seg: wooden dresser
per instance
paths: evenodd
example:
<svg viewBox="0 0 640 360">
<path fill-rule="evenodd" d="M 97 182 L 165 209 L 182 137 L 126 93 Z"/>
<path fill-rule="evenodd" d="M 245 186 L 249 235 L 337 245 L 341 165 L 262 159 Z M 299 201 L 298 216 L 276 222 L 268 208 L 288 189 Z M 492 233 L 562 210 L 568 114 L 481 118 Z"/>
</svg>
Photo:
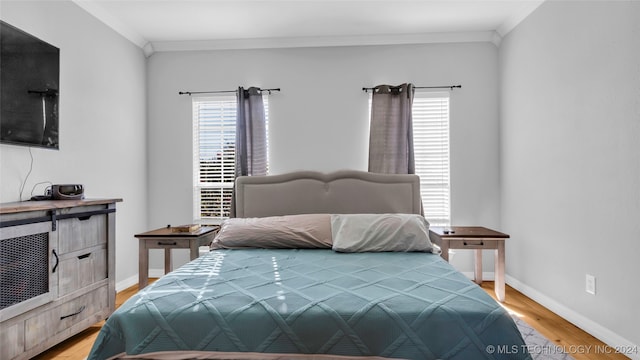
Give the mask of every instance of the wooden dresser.
<svg viewBox="0 0 640 360">
<path fill-rule="evenodd" d="M 88 199 L 83 200 L 26 201 L 0 204 L 0 359 L 28 359 L 106 318 L 115 310 L 115 204 L 122 199 Z"/>
</svg>

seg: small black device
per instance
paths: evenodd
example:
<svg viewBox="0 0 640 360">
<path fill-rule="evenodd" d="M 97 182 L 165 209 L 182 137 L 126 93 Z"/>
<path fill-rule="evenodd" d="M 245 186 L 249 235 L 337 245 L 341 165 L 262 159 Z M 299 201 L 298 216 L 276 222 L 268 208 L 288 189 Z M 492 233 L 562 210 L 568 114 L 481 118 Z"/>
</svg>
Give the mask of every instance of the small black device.
<svg viewBox="0 0 640 360">
<path fill-rule="evenodd" d="M 83 185 L 79 184 L 56 184 L 52 186 L 51 191 L 51 195 L 52 199 L 57 200 L 75 200 L 84 199 L 84 189 Z"/>
<path fill-rule="evenodd" d="M 50 195 L 33 195 L 30 200 L 33 201 L 39 201 L 50 200 L 52 199 Z"/>
</svg>

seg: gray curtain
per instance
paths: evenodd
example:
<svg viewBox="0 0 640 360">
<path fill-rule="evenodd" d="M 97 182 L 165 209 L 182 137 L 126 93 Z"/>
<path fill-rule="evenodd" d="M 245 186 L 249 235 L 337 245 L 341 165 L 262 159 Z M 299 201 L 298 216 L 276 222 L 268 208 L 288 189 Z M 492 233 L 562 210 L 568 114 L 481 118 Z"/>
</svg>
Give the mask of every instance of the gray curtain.
<svg viewBox="0 0 640 360">
<path fill-rule="evenodd" d="M 370 138 L 369 147 L 369 172 L 380 173 L 415 174 L 415 166 L 413 142 L 412 111 L 412 106 L 414 95 L 414 86 L 410 84 L 403 84 L 398 86 L 380 85 L 373 88 L 371 111 Z"/>
<path fill-rule="evenodd" d="M 263 101 L 261 90 L 255 87 L 251 87 L 245 90 L 242 86 L 238 88 L 238 96 L 236 136 L 236 158 L 235 162 L 236 172 L 236 176 L 257 175 L 267 175 L 267 149 L 266 126 Z"/>
</svg>

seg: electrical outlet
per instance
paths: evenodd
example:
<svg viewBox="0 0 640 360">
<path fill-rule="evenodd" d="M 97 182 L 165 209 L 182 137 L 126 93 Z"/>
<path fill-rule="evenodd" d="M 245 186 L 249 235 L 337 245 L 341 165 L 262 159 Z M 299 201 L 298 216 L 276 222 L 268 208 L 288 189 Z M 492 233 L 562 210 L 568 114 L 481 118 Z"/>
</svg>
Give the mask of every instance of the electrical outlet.
<svg viewBox="0 0 640 360">
<path fill-rule="evenodd" d="M 588 274 L 586 274 L 586 287 L 585 289 L 587 293 L 594 295 L 596 294 L 596 280 L 595 276 Z"/>
</svg>

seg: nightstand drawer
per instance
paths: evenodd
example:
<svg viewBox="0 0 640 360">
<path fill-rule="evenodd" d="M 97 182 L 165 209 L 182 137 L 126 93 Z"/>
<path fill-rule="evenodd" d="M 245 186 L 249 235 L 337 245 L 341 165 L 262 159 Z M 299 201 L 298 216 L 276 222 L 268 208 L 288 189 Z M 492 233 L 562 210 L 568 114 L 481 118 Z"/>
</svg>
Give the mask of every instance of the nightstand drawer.
<svg viewBox="0 0 640 360">
<path fill-rule="evenodd" d="M 497 249 L 497 241 L 489 239 L 449 239 L 449 248 L 454 249 Z"/>
<path fill-rule="evenodd" d="M 150 249 L 189 249 L 192 240 L 188 239 L 174 239 L 168 238 L 166 239 L 159 239 L 147 240 L 146 246 Z"/>
</svg>

